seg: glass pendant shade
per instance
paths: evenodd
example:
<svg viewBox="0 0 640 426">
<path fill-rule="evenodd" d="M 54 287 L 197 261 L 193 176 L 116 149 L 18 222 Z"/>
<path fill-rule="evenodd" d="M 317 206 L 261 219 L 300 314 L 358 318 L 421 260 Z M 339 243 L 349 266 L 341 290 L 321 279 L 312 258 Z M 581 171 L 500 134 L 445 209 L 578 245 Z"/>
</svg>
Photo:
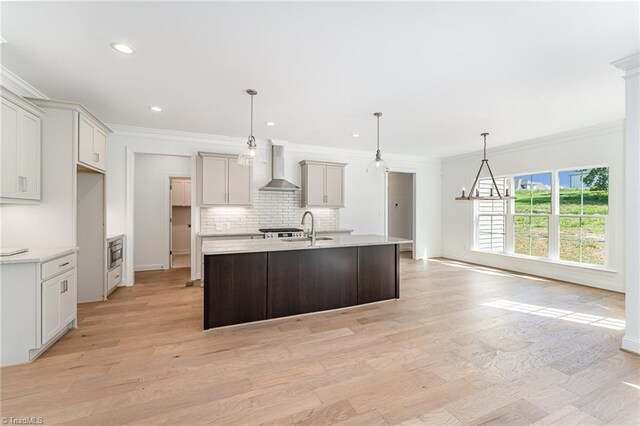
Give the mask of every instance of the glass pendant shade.
<svg viewBox="0 0 640 426">
<path fill-rule="evenodd" d="M 366 172 L 371 175 L 376 176 L 382 176 L 386 174 L 389 170 L 387 163 L 383 160 L 381 156 L 379 136 L 380 136 L 380 128 L 379 124 L 380 118 L 383 114 L 381 112 L 377 112 L 373 114 L 377 120 L 377 149 L 375 159 L 369 163 Z"/>
<path fill-rule="evenodd" d="M 387 173 L 389 169 L 387 163 L 381 158 L 381 154 L 378 149 L 375 159 L 370 162 L 367 168 L 367 173 L 376 176 L 381 176 Z"/>
<path fill-rule="evenodd" d="M 258 92 L 252 89 L 248 89 L 246 92 L 251 96 L 251 114 L 250 118 L 251 130 L 250 135 L 247 142 L 247 147 L 243 153 L 238 156 L 238 164 L 246 166 L 252 166 L 256 164 L 266 164 L 266 160 L 264 155 L 262 151 L 258 149 L 255 138 L 253 135 L 253 98 Z"/>
<path fill-rule="evenodd" d="M 265 164 L 266 160 L 263 152 L 257 146 L 255 142 L 255 138 L 252 136 L 250 136 L 245 151 L 238 156 L 238 164 L 246 166 L 252 166 L 255 164 Z"/>
</svg>

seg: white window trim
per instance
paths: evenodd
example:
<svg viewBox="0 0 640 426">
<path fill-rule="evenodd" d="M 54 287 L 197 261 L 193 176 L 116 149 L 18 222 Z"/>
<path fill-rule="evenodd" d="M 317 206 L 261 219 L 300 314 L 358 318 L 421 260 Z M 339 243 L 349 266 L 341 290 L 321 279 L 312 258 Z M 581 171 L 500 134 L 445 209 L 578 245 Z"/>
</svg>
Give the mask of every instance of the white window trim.
<svg viewBox="0 0 640 426">
<path fill-rule="evenodd" d="M 610 226 L 611 206 L 615 205 L 612 201 L 610 188 L 608 201 L 609 211 L 607 215 L 582 215 L 560 214 L 559 203 L 559 176 L 561 172 L 575 170 L 579 167 L 571 167 L 567 168 L 551 169 L 534 172 L 525 172 L 508 175 L 496 176 L 496 180 L 505 178 L 510 187 L 515 195 L 515 176 L 551 173 L 551 211 L 550 215 L 542 214 L 537 215 L 549 218 L 549 238 L 548 257 L 539 257 L 514 253 L 514 216 L 520 215 L 525 216 L 533 216 L 537 214 L 515 214 L 515 200 L 507 200 L 506 205 L 506 213 L 504 253 L 478 249 L 478 240 L 477 219 L 479 215 L 477 202 L 474 202 L 473 215 L 473 242 L 471 251 L 491 255 L 503 256 L 526 260 L 553 264 L 610 273 L 617 273 L 611 267 Z M 569 261 L 560 260 L 560 232 L 559 225 L 561 217 L 572 217 L 570 216 L 593 218 L 601 217 L 605 218 L 605 264 L 601 265 Z M 611 169 L 609 164 L 600 164 L 589 166 L 580 166 L 580 168 L 588 169 L 605 167 L 609 168 L 609 176 L 611 176 Z"/>
</svg>

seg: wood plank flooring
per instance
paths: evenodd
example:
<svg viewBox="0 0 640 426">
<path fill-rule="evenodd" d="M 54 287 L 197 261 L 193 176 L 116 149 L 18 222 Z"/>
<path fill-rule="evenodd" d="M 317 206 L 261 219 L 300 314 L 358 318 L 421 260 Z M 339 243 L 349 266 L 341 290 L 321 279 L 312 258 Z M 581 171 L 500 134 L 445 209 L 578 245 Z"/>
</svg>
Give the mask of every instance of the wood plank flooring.
<svg viewBox="0 0 640 426">
<path fill-rule="evenodd" d="M 419 262 L 403 257 L 401 264 L 401 300 L 202 333 L 202 287 L 185 287 L 189 269 L 139 273 L 135 287 L 117 289 L 109 302 L 79 305 L 79 329 L 73 330 L 34 363 L 0 369 L 1 415 L 7 417 L 42 417 L 45 424 L 111 425 L 122 424 L 210 424 L 233 425 L 270 424 L 436 424 L 443 425 L 476 424 L 543 425 L 637 424 L 640 420 L 640 357 L 619 351 L 624 317 L 624 295 L 440 259 Z"/>
</svg>

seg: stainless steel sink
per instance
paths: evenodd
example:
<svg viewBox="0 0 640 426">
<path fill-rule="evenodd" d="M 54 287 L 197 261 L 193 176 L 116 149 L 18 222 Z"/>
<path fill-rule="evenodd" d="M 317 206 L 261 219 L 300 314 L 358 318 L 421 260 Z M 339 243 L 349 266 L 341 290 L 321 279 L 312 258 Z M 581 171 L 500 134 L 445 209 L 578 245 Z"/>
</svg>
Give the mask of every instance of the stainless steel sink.
<svg viewBox="0 0 640 426">
<path fill-rule="evenodd" d="M 302 237 L 298 238 L 286 238 L 281 241 L 290 242 L 302 242 L 306 241 L 310 242 L 311 240 L 310 238 Z M 317 236 L 316 241 L 329 241 L 334 239 L 330 237 L 318 237 Z"/>
</svg>

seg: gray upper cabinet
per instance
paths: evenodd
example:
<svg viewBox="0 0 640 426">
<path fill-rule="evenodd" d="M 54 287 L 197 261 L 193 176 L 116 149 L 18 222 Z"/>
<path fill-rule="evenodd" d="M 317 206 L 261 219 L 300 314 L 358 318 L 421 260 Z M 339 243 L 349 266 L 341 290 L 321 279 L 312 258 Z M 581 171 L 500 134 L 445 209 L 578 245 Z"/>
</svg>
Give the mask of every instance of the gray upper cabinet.
<svg viewBox="0 0 640 426">
<path fill-rule="evenodd" d="M 344 172 L 346 164 L 342 163 L 335 163 L 311 161 L 306 160 L 300 162 L 302 179 L 302 202 L 304 206 L 313 207 L 332 207 L 337 208 L 344 207 L 345 203 L 344 196 Z"/>
<path fill-rule="evenodd" d="M 220 154 L 200 153 L 199 159 L 200 199 L 201 206 L 232 205 L 252 205 L 252 198 L 253 167 L 245 166 L 237 164 L 237 156 L 224 155 Z"/>
<path fill-rule="evenodd" d="M 1 110 L 0 171 L 1 175 L 0 192 L 0 201 L 7 202 L 40 201 L 41 195 L 41 116 L 44 112 L 35 105 L 14 94 L 2 87 Z"/>
</svg>

